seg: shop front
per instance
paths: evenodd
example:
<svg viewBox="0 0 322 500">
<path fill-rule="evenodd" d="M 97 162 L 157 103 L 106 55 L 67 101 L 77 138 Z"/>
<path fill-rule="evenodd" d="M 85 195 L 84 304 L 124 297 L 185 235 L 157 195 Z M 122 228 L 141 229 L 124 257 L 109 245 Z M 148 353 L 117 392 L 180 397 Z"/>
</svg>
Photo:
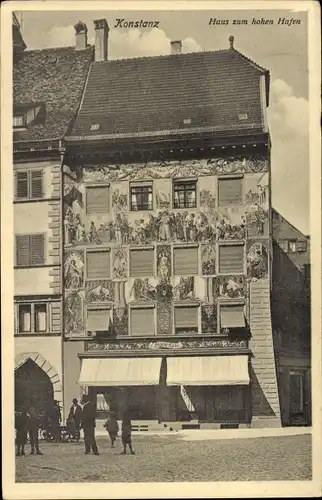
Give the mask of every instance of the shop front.
<svg viewBox="0 0 322 500">
<path fill-rule="evenodd" d="M 238 355 L 232 356 L 224 355 L 222 356 L 176 356 L 125 358 L 83 358 L 79 384 L 88 388 L 88 393 L 96 404 L 99 418 L 105 418 L 109 410 L 115 411 L 120 420 L 125 411 L 130 412 L 133 421 L 182 422 L 196 421 L 200 423 L 213 423 L 232 424 L 249 423 L 251 419 L 251 405 L 250 382 L 248 364 L 248 355 Z"/>
</svg>

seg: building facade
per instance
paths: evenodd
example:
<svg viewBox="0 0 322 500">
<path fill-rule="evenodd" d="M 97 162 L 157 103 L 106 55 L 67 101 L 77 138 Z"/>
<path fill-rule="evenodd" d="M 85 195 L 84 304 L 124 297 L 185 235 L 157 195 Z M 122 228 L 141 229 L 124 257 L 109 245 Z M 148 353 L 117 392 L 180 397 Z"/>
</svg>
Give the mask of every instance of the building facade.
<svg viewBox="0 0 322 500">
<path fill-rule="evenodd" d="M 105 20 L 96 21 L 95 59 L 91 65 L 81 106 L 65 142 L 67 150 L 64 172 L 64 380 L 65 405 L 81 390 L 89 393 L 96 402 L 99 416 L 104 419 L 107 409 L 114 408 L 121 419 L 125 409 L 130 410 L 133 420 L 166 423 L 189 421 L 191 425 L 280 426 L 280 414 L 270 310 L 271 271 L 270 168 L 270 142 L 265 112 L 269 102 L 269 73 L 236 50 L 231 37 L 229 50 L 181 55 L 180 44 L 176 43 L 170 56 L 108 61 L 108 26 Z"/>
<path fill-rule="evenodd" d="M 34 50 L 27 50 L 22 38 L 18 21 L 14 15 L 13 22 L 13 117 L 14 237 L 14 290 L 15 382 L 15 402 L 17 410 L 34 405 L 41 414 L 54 399 L 63 404 L 63 355 L 62 342 L 63 338 L 62 293 L 62 167 L 64 155 L 62 139 L 79 104 L 91 56 L 91 49 L 77 51 L 73 48 Z"/>
<path fill-rule="evenodd" d="M 273 280 L 272 311 L 273 327 L 276 347 L 275 349 L 278 374 L 282 421 L 283 425 L 311 425 L 312 414 L 311 389 L 311 318 L 310 295 L 310 238 L 299 231 L 277 212 L 273 209 L 273 247 L 274 251 Z"/>
</svg>

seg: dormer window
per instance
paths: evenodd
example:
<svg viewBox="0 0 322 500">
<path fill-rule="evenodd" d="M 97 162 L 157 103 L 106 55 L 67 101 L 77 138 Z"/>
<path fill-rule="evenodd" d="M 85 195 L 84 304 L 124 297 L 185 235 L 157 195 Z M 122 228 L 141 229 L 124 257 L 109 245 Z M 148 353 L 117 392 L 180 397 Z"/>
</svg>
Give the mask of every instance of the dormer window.
<svg viewBox="0 0 322 500">
<path fill-rule="evenodd" d="M 26 128 L 30 125 L 43 123 L 45 118 L 45 107 L 44 103 L 32 103 L 28 104 L 18 104 L 14 105 L 13 114 L 13 126 L 14 130 Z"/>
<path fill-rule="evenodd" d="M 21 114 L 16 114 L 18 115 L 14 115 L 13 120 L 13 127 L 16 128 L 20 128 L 25 127 L 26 122 L 26 118 L 25 115 Z"/>
</svg>

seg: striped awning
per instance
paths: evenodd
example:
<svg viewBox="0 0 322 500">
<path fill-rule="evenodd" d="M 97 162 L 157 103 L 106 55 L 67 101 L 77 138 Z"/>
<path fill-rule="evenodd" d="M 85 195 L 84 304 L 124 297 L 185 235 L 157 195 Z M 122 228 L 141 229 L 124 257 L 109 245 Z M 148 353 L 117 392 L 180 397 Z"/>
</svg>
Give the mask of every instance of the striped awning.
<svg viewBox="0 0 322 500">
<path fill-rule="evenodd" d="M 155 385 L 159 384 L 161 364 L 162 358 L 158 357 L 153 357 L 149 358 L 126 358 L 82 359 L 81 371 L 78 383 L 83 386 L 130 386 Z"/>
<path fill-rule="evenodd" d="M 167 385 L 172 386 L 182 385 L 186 386 L 193 385 L 199 386 L 204 385 L 216 385 L 220 386 L 227 385 L 248 385 L 250 381 L 248 367 L 248 356 L 244 355 L 228 356 L 221 356 L 183 357 L 171 357 L 167 358 Z"/>
</svg>

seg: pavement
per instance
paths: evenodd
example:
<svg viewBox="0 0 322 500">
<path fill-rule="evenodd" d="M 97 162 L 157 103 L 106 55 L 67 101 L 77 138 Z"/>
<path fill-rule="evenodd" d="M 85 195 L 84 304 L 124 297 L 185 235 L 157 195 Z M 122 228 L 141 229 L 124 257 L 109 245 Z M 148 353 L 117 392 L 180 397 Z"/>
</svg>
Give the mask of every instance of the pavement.
<svg viewBox="0 0 322 500">
<path fill-rule="evenodd" d="M 267 437 L 290 436 L 308 434 L 312 434 L 312 427 L 281 427 L 279 428 L 250 428 L 228 429 L 200 429 L 178 430 L 169 431 L 165 430 L 155 431 L 138 431 L 132 432 L 133 436 L 146 435 L 152 436 L 167 437 L 175 435 L 180 437 L 181 439 L 189 441 L 211 440 L 232 439 L 245 439 Z M 96 436 L 107 436 L 106 430 L 102 429 L 96 429 Z"/>
<path fill-rule="evenodd" d="M 310 433 L 301 433 L 292 435 L 258 436 L 258 429 L 239 429 L 238 433 L 239 437 L 232 437 L 232 433 L 229 429 L 230 436 L 223 439 L 216 437 L 224 434 L 228 435 L 226 431 L 183 431 L 166 435 L 132 434 L 135 455 L 120 455 L 122 448 L 119 437 L 115 449 L 111 449 L 107 436 L 97 438 L 100 456 L 84 455 L 84 445 L 82 441 L 75 443 L 51 443 L 41 442 L 41 450 L 44 456 L 28 455 L 16 458 L 16 482 L 21 483 L 65 483 L 74 482 L 78 483 L 101 482 L 188 482 L 298 480 L 312 480 L 312 439 Z M 241 435 L 246 436 L 246 432 L 257 431 L 244 440 Z M 196 435 L 199 439 L 190 439 Z M 29 454 L 29 445 L 25 449 Z M 214 437 L 205 438 L 206 434 Z"/>
</svg>

